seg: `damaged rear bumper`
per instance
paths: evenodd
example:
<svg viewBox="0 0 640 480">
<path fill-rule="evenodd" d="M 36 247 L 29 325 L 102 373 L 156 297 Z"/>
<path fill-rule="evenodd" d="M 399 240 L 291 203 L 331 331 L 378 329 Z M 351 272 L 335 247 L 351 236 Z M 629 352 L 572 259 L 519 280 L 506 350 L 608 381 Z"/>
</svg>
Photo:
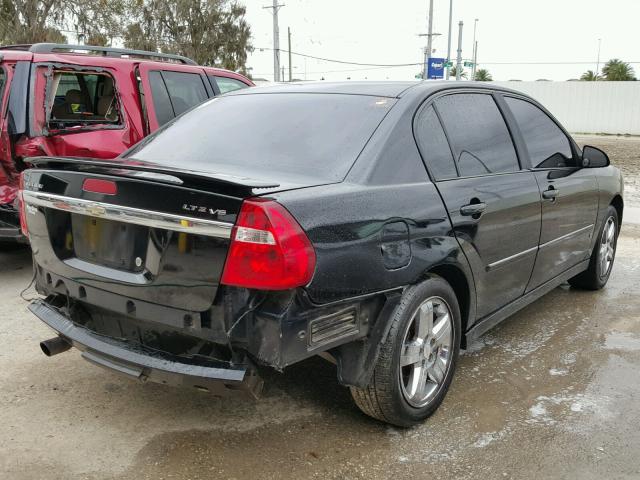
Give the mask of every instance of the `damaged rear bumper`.
<svg viewBox="0 0 640 480">
<path fill-rule="evenodd" d="M 148 381 L 176 386 L 189 387 L 209 391 L 216 395 L 225 395 L 235 391 L 241 390 L 257 397 L 262 389 L 263 382 L 252 365 L 248 365 L 229 367 L 228 363 L 211 361 L 195 363 L 189 363 L 184 359 L 160 352 L 144 350 L 120 340 L 100 335 L 74 323 L 42 300 L 36 300 L 29 305 L 29 310 L 67 342 L 80 350 L 83 358 L 97 365 L 120 373 L 143 382 Z"/>
<path fill-rule="evenodd" d="M 10 210 L 7 206 L 0 205 L 0 241 L 5 241 L 23 243 L 28 243 L 26 237 L 21 233 L 17 211 Z"/>
</svg>

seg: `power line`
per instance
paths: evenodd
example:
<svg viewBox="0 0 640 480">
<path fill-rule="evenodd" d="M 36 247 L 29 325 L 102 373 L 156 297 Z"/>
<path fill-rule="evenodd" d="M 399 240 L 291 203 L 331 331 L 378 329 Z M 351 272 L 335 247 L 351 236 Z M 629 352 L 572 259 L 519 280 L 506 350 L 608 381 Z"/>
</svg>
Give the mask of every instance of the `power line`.
<svg viewBox="0 0 640 480">
<path fill-rule="evenodd" d="M 346 61 L 342 60 L 332 59 L 305 54 L 291 51 L 290 53 L 294 55 L 318 60 L 323 61 L 342 64 L 362 66 L 381 67 L 401 67 L 421 65 L 423 64 L 421 62 L 417 62 L 398 64 L 380 64 L 366 63 Z M 260 50 L 272 50 L 274 49 L 268 48 L 257 48 Z M 289 50 L 280 49 L 281 52 L 289 53 Z"/>
<path fill-rule="evenodd" d="M 330 73 L 345 73 L 363 71 L 381 70 L 382 69 L 395 68 L 393 67 L 366 67 L 364 68 L 345 69 L 333 70 L 327 70 L 311 71 L 307 72 L 308 75 L 312 75 L 317 74 L 315 75 Z M 266 76 L 271 75 L 271 73 L 261 72 L 251 72 L 253 76 Z"/>
<path fill-rule="evenodd" d="M 545 62 L 484 62 L 484 61 L 480 63 L 483 65 L 584 65 L 593 64 L 593 61 L 567 61 Z M 632 64 L 640 64 L 640 61 L 631 61 L 623 63 Z"/>
<path fill-rule="evenodd" d="M 395 67 L 422 66 L 422 62 L 417 62 L 390 64 L 380 64 L 356 62 L 321 57 L 292 51 L 290 53 L 294 55 L 313 59 L 332 63 L 336 63 L 350 65 L 376 67 L 386 67 L 390 68 Z M 497 62 L 489 62 L 483 61 L 481 65 L 572 65 L 570 64 L 581 65 L 590 64 L 594 61 L 562 61 L 540 62 L 513 62 L 509 61 Z M 264 47 L 255 47 L 259 50 L 265 50 L 272 51 L 272 48 Z M 640 61 L 628 61 L 627 64 L 640 64 Z M 280 49 L 280 52 L 289 53 L 290 50 Z"/>
</svg>

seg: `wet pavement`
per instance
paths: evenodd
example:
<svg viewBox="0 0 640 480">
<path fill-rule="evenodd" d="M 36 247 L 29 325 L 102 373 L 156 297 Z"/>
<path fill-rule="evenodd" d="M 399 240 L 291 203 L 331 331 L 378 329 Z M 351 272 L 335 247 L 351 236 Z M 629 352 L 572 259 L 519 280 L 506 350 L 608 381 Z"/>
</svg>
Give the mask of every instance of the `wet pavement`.
<svg viewBox="0 0 640 480">
<path fill-rule="evenodd" d="M 333 366 L 317 358 L 278 374 L 267 375 L 267 388 L 261 401 L 242 398 L 218 399 L 204 393 L 136 383 L 86 363 L 75 350 L 49 359 L 39 351 L 38 342 L 52 333 L 27 312 L 18 294 L 31 278 L 29 255 L 26 249 L 0 252 L 0 406 L 0 478 L 39 479 L 263 478 L 449 478 L 640 478 L 640 231 L 629 227 L 620 239 L 616 262 L 609 285 L 601 292 L 586 292 L 560 287 L 488 333 L 463 356 L 451 390 L 440 410 L 423 425 L 409 430 L 386 427 L 363 416 L 352 404 L 347 390 L 337 385 Z"/>
<path fill-rule="evenodd" d="M 52 333 L 30 314 L 19 294 L 31 278 L 30 254 L 24 249 L 0 246 L 0 479 L 75 479 L 106 480 L 137 479 L 307 479 L 500 478 L 640 479 L 640 226 L 624 226 L 609 286 L 598 292 L 584 292 L 563 285 L 498 326 L 464 352 L 450 392 L 439 411 L 421 426 L 405 430 L 388 427 L 363 416 L 352 403 L 347 389 L 336 384 L 334 366 L 316 358 L 286 370 L 285 374 L 267 373 L 264 397 L 256 402 L 240 396 L 220 400 L 202 392 L 136 383 L 83 361 L 75 350 L 48 359 L 40 352 L 38 342 Z"/>
</svg>

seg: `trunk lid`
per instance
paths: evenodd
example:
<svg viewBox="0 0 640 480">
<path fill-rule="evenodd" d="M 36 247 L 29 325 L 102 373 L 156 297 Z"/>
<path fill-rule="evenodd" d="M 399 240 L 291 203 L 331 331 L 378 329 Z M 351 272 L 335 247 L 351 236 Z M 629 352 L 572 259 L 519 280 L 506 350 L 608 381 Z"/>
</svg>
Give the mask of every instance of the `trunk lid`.
<svg viewBox="0 0 640 480">
<path fill-rule="evenodd" d="M 214 301 L 230 241 L 230 233 L 244 198 L 255 195 L 254 188 L 277 189 L 277 184 L 219 174 L 193 172 L 122 162 L 106 162 L 87 159 L 35 158 L 30 162 L 43 168 L 27 170 L 24 180 L 24 197 L 27 221 L 34 258 L 41 274 L 67 278 L 79 283 L 130 298 L 190 311 L 206 311 Z"/>
</svg>

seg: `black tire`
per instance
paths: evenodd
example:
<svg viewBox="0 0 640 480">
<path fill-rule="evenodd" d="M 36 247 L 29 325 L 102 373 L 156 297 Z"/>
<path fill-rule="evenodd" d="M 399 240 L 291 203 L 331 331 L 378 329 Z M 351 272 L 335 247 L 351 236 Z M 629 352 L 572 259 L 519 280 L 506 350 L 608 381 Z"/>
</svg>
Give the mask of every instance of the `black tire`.
<svg viewBox="0 0 640 480">
<path fill-rule="evenodd" d="M 594 248 L 591 255 L 588 269 L 569 280 L 569 284 L 573 287 L 589 290 L 597 290 L 603 288 L 606 284 L 610 276 L 615 258 L 615 254 L 617 249 L 617 242 L 619 231 L 619 222 L 617 210 L 613 206 L 609 206 L 605 215 L 603 223 L 598 232 Z M 603 251 L 601 247 L 603 243 L 603 235 L 605 235 L 605 231 L 611 220 L 613 223 L 614 230 L 613 247 L 613 253 L 608 268 L 604 271 L 602 259 Z"/>
<path fill-rule="evenodd" d="M 357 406 L 366 414 L 381 421 L 401 427 L 409 427 L 421 422 L 434 413 L 445 397 L 451 383 L 459 355 L 461 332 L 461 317 L 458 302 L 454 291 L 444 279 L 432 275 L 425 281 L 406 290 L 398 306 L 392 313 L 390 331 L 382 347 L 369 385 L 364 388 L 351 387 L 351 394 Z M 435 297 L 446 302 L 452 317 L 451 322 L 452 340 L 449 360 L 443 379 L 426 405 L 418 407 L 412 406 L 405 397 L 401 383 L 401 370 L 400 363 L 400 357 L 405 336 L 421 304 Z"/>
</svg>

